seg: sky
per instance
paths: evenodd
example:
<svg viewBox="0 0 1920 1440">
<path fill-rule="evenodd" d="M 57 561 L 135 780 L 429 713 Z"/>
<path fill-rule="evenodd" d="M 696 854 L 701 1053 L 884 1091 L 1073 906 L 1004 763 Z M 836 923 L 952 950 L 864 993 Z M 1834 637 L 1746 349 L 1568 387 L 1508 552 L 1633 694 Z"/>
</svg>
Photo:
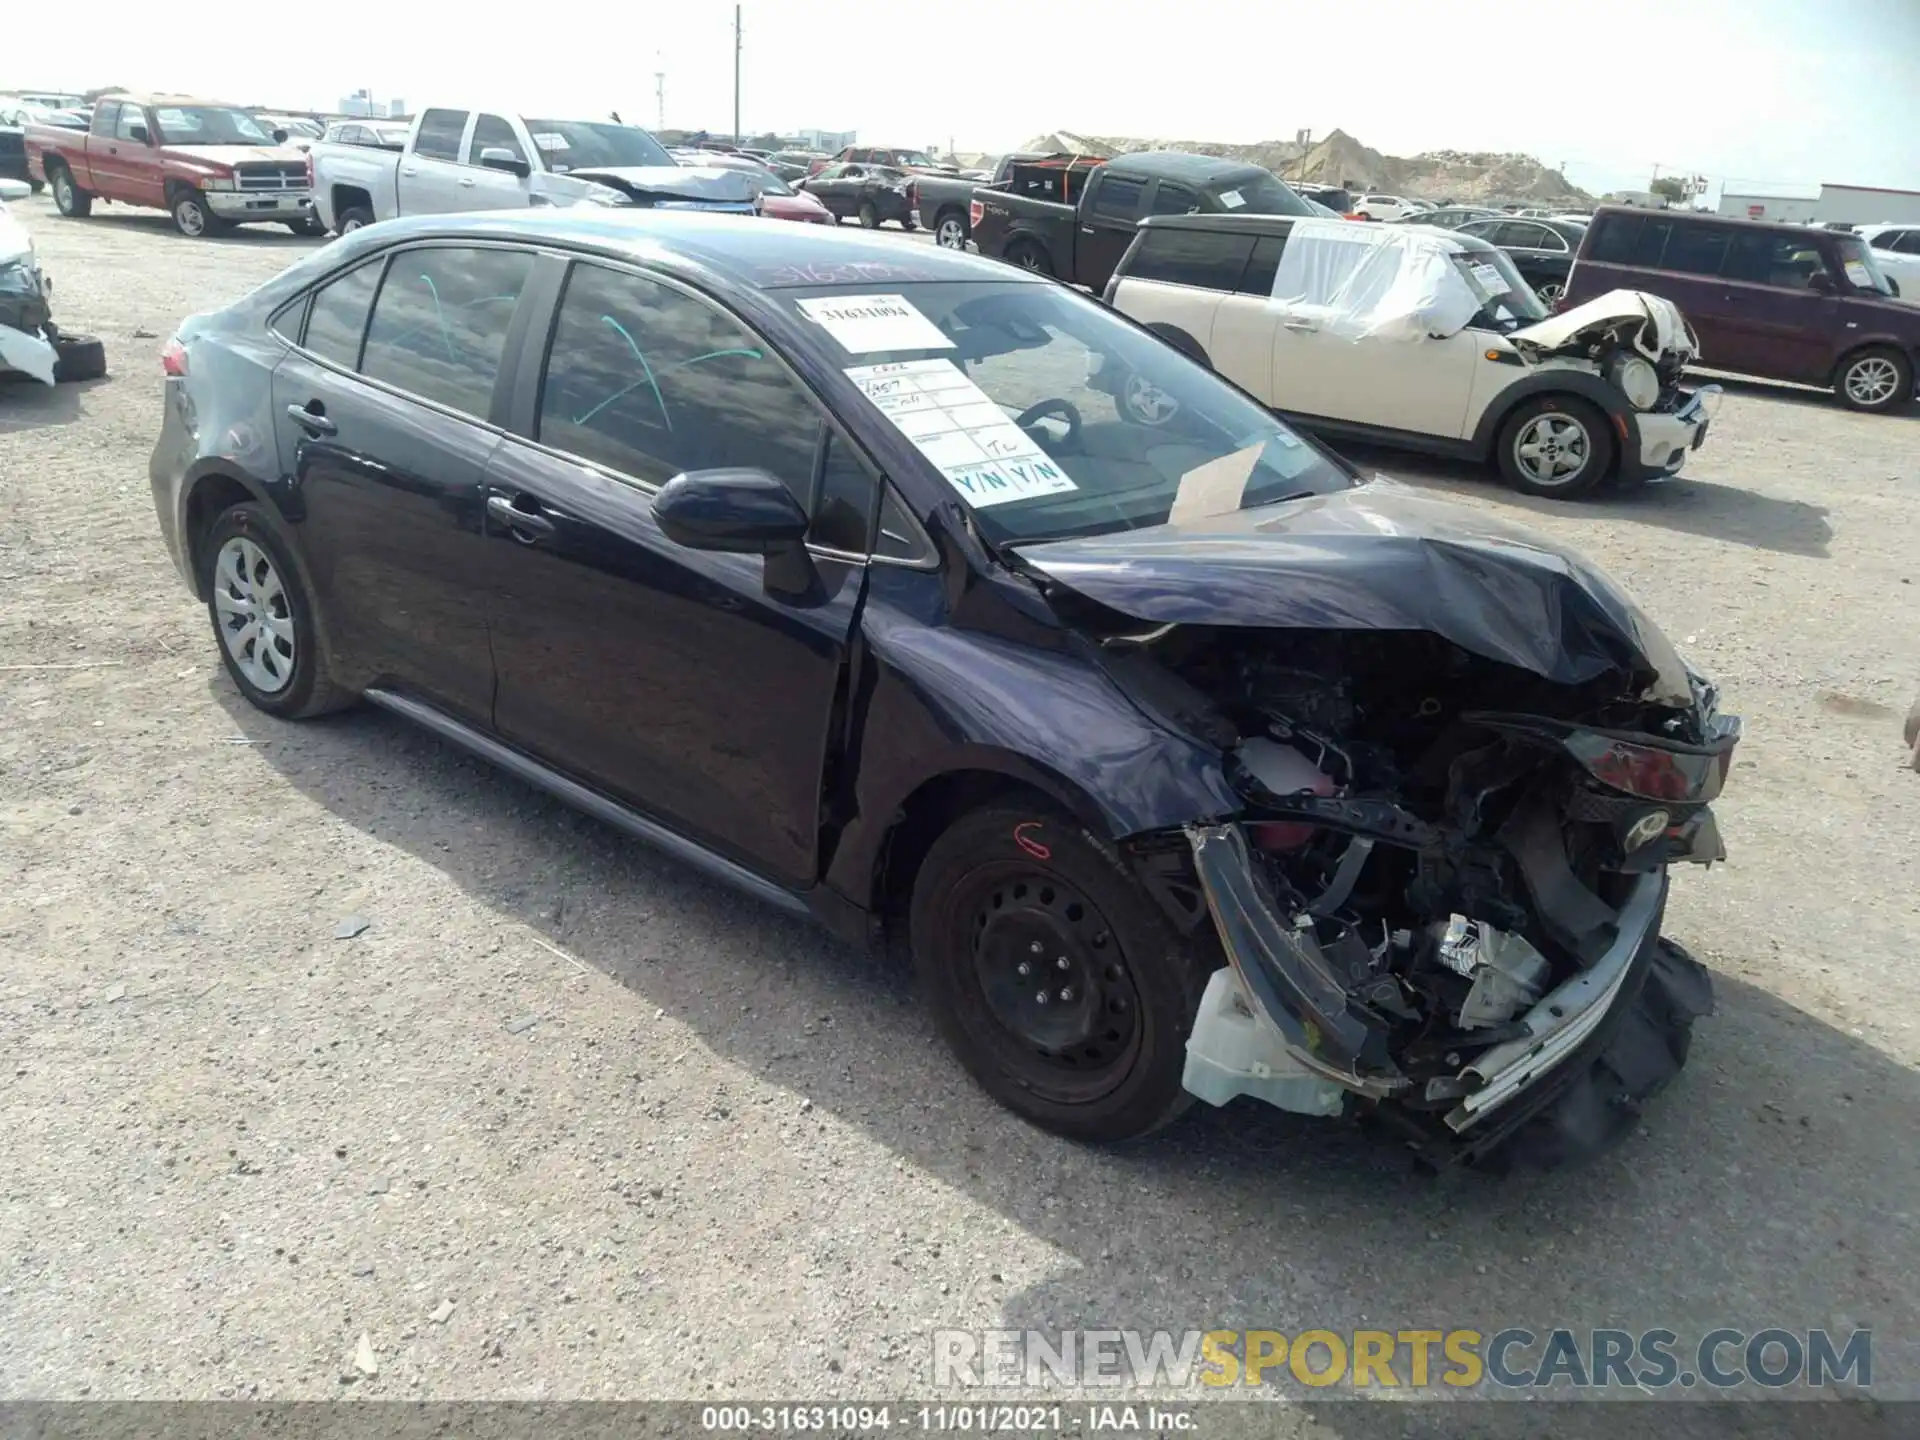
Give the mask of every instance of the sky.
<svg viewBox="0 0 1920 1440">
<path fill-rule="evenodd" d="M 1242 143 L 1340 129 L 1388 155 L 1435 149 L 1521 151 L 1565 168 L 1588 191 L 1644 187 L 1653 173 L 1701 173 L 1720 184 L 1817 185 L 1823 181 L 1920 189 L 1920 0 L 1479 0 L 1458 7 L 1425 0 L 1180 0 L 1176 2 L 947 0 L 744 0 L 740 122 L 747 131 L 853 130 L 868 143 L 1000 152 L 1050 130 Z M 329 110 L 357 88 L 420 105 L 473 104 L 556 116 L 620 114 L 631 123 L 656 124 L 655 72 L 665 72 L 665 124 L 724 133 L 733 126 L 734 60 L 732 0 L 570 0 L 563 5 L 452 5 L 407 0 L 334 11 L 236 0 L 196 0 L 187 12 L 124 0 L 94 0 L 84 45 L 0 48 L 0 87 L 176 89 L 246 103 Z"/>
</svg>

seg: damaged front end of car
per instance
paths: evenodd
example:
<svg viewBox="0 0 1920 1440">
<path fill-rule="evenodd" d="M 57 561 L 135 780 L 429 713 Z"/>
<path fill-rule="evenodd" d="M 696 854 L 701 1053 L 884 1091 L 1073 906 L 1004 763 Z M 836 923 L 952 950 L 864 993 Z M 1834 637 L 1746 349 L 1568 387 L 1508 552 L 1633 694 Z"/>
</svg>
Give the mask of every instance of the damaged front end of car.
<svg viewBox="0 0 1920 1440">
<path fill-rule="evenodd" d="M 1157 889 L 1191 887 L 1230 962 L 1210 978 L 1188 1045 L 1185 1088 L 1215 1105 L 1246 1094 L 1304 1114 L 1364 1116 L 1389 1126 L 1430 1162 L 1558 1163 L 1603 1146 L 1684 1062 L 1691 1022 L 1712 1007 L 1707 973 L 1660 933 L 1671 865 L 1725 858 L 1712 812 L 1741 729 L 1625 596 L 1576 557 L 1490 526 L 1461 530 L 1460 512 L 1372 487 L 1303 503 L 1284 521 L 1226 517 L 1223 533 L 1082 541 L 1033 558 L 1056 579 L 1054 607 L 1096 645 L 1107 669 L 1138 704 L 1215 748 L 1243 810 L 1136 840 Z M 1170 582 L 1183 563 L 1218 620 L 1205 622 Z"/>
<path fill-rule="evenodd" d="M 0 371 L 17 371 L 49 385 L 55 384 L 58 356 L 51 327 L 49 299 L 51 285 L 41 270 L 33 244 L 22 226 L 0 205 Z"/>
</svg>

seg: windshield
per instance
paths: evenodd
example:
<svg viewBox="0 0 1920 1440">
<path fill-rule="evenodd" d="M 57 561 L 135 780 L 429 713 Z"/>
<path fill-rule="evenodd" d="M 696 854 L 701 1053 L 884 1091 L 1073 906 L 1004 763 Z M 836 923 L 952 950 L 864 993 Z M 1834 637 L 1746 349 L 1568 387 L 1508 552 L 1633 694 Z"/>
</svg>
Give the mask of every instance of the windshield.
<svg viewBox="0 0 1920 1440">
<path fill-rule="evenodd" d="M 1837 249 L 1843 272 L 1851 285 L 1858 290 L 1870 290 L 1886 296 L 1894 295 L 1893 288 L 1869 246 L 1857 236 L 1836 236 Z"/>
<path fill-rule="evenodd" d="M 1478 328 L 1494 329 L 1505 332 L 1546 319 L 1549 313 L 1532 288 L 1521 276 L 1509 256 L 1503 251 L 1491 249 L 1456 252 L 1451 258 L 1477 296 L 1485 297 L 1485 303 L 1470 324 Z"/>
<path fill-rule="evenodd" d="M 267 130 L 253 117 L 241 111 L 224 107 L 182 107 L 160 106 L 154 112 L 163 143 L 179 145 L 247 145 L 270 146 L 275 143 Z"/>
<path fill-rule="evenodd" d="M 616 123 L 529 119 L 525 122 L 547 168 L 556 174 L 578 169 L 631 167 L 672 167 L 676 163 L 663 147 L 645 130 Z"/>
<path fill-rule="evenodd" d="M 923 152 L 907 150 L 893 152 L 897 158 L 898 163 L 905 166 L 924 167 L 934 167 L 935 163 Z"/>
<path fill-rule="evenodd" d="M 1303 199 L 1289 187 L 1268 172 L 1252 171 L 1245 174 L 1214 182 L 1207 187 L 1221 208 L 1248 213 L 1306 215 L 1314 213 Z"/>
<path fill-rule="evenodd" d="M 839 363 L 885 418 L 909 438 L 969 509 L 989 540 L 1009 544 L 1161 525 L 1184 490 L 1183 519 L 1348 488 L 1350 476 L 1256 404 L 1209 372 L 1113 312 L 1065 287 L 1030 283 L 939 282 L 886 286 L 833 286 L 772 292 L 820 335 Z"/>
</svg>

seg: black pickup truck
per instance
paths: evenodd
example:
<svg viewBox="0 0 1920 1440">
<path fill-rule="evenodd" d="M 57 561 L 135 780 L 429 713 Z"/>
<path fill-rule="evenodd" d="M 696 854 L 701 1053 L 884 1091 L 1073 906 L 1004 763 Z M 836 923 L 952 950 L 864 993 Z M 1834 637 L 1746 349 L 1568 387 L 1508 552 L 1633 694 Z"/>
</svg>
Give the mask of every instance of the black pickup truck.
<svg viewBox="0 0 1920 1440">
<path fill-rule="evenodd" d="M 918 223 L 932 232 L 935 242 L 945 248 L 964 250 L 971 236 L 970 208 L 976 188 L 982 186 L 1003 187 L 1011 179 L 1015 167 L 1041 161 L 1064 163 L 1076 159 L 1084 166 L 1095 163 L 1106 157 L 1074 157 L 1036 152 L 1015 152 L 1002 157 L 989 182 L 958 175 L 923 174 L 917 177 Z"/>
<path fill-rule="evenodd" d="M 972 238 L 981 253 L 1100 292 L 1125 251 L 1140 220 L 1149 215 L 1200 213 L 1256 213 L 1306 215 L 1313 213 L 1303 200 L 1268 170 L 1242 162 L 1179 152 L 1141 152 L 1116 157 L 1085 170 L 1065 169 L 1050 161 L 1013 165 L 1011 179 L 1002 186 L 975 188 L 971 216 Z M 1028 170 L 1050 167 L 1047 178 L 1058 178 L 1060 200 L 1034 198 L 1023 181 Z"/>
</svg>

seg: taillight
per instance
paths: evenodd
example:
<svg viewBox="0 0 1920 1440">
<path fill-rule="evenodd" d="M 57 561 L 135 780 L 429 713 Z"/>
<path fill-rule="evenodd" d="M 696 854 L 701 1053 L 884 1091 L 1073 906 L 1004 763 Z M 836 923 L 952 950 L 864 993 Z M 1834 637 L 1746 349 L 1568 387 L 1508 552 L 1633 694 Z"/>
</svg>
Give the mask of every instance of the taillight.
<svg viewBox="0 0 1920 1440">
<path fill-rule="evenodd" d="M 984 211 L 984 203 L 976 199 L 969 202 L 969 221 L 970 227 L 977 228 L 981 223 Z"/>
<path fill-rule="evenodd" d="M 306 187 L 310 192 L 315 188 L 316 180 L 316 174 L 314 160 L 310 149 L 304 155 L 306 175 Z"/>
<path fill-rule="evenodd" d="M 161 353 L 161 362 L 164 374 L 170 377 L 185 378 L 189 373 L 188 355 L 186 348 L 178 338 L 169 340 Z"/>
</svg>

